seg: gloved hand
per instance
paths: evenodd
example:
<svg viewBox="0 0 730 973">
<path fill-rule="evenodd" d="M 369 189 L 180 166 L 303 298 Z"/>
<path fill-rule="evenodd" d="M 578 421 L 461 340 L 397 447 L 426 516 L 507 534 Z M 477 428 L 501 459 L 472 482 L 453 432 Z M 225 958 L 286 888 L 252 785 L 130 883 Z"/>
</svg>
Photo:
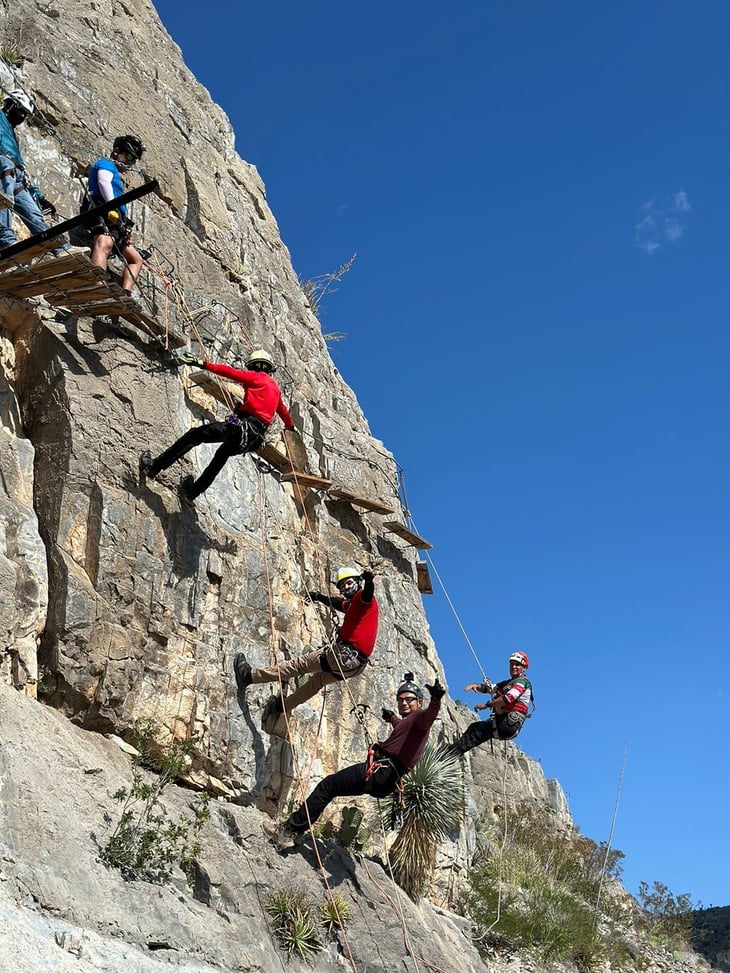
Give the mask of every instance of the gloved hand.
<svg viewBox="0 0 730 973">
<path fill-rule="evenodd" d="M 437 678 L 432 685 L 426 684 L 425 688 L 427 689 L 432 699 L 440 700 L 446 693 L 446 690 Z"/>
<path fill-rule="evenodd" d="M 382 708 L 382 718 L 385 722 L 390 723 L 392 719 L 396 714 L 392 711 L 386 708 Z"/>
<path fill-rule="evenodd" d="M 316 591 L 307 591 L 308 596 L 312 602 L 319 602 L 322 597 L 320 593 Z"/>
<path fill-rule="evenodd" d="M 372 571 L 366 569 L 361 572 L 361 577 L 364 582 L 372 582 L 374 578 L 374 575 Z"/>
<path fill-rule="evenodd" d="M 195 366 L 199 367 L 203 367 L 205 363 L 203 359 L 188 352 L 183 352 L 179 357 L 182 362 L 186 364 Z"/>
</svg>

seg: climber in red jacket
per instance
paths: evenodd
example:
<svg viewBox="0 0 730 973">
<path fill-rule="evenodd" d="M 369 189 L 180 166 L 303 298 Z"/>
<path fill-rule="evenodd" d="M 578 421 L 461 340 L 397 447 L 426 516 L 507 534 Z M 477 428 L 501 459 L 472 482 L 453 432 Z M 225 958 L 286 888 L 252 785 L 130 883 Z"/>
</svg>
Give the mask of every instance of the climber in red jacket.
<svg viewBox="0 0 730 973">
<path fill-rule="evenodd" d="M 197 480 L 188 475 L 183 481 L 182 490 L 185 498 L 192 501 L 208 488 L 230 457 L 243 454 L 259 448 L 264 442 L 265 435 L 275 415 L 279 415 L 287 430 L 296 430 L 290 414 L 282 399 L 281 392 L 272 375 L 275 369 L 272 359 L 266 351 L 259 349 L 251 352 L 246 362 L 246 370 L 235 369 L 227 365 L 208 362 L 185 352 L 181 357 L 183 361 L 239 383 L 245 388 L 245 398 L 223 422 L 206 423 L 187 432 L 154 460 L 149 450 L 142 452 L 139 465 L 141 475 L 151 480 L 193 448 L 203 443 L 221 443 L 209 464 Z"/>
<path fill-rule="evenodd" d="M 308 592 L 310 598 L 345 614 L 333 644 L 326 649 L 318 648 L 270 667 L 252 668 L 244 654 L 239 652 L 234 659 L 234 671 L 239 692 L 244 693 L 249 685 L 287 680 L 310 673 L 311 677 L 286 698 L 287 712 L 313 696 L 328 684 L 360 675 L 367 665 L 375 644 L 378 628 L 378 604 L 374 594 L 374 574 L 368 570 L 360 570 L 354 565 L 348 565 L 339 570 L 334 583 L 342 597 L 331 597 L 315 591 Z M 264 711 L 263 723 L 265 730 L 274 726 L 282 713 L 284 704 L 281 695 L 271 698 Z"/>
</svg>

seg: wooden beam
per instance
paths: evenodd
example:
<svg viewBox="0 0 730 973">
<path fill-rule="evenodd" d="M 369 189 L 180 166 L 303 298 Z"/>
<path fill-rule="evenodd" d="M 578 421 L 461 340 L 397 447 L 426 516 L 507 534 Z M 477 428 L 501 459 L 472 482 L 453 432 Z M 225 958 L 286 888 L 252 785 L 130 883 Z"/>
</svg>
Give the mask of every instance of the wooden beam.
<svg viewBox="0 0 730 973">
<path fill-rule="evenodd" d="M 26 262 L 34 255 L 59 246 L 58 237 L 79 226 L 90 225 L 108 212 L 136 199 L 140 198 L 159 188 L 157 180 L 153 179 L 148 183 L 127 192 L 60 223 L 54 225 L 43 231 L 0 251 L 0 261 L 16 259 L 20 262 Z"/>
<path fill-rule="evenodd" d="M 264 443 L 260 448 L 254 451 L 259 455 L 268 463 L 282 473 L 288 473 L 292 471 L 292 465 L 287 456 L 271 444 Z"/>
<path fill-rule="evenodd" d="M 331 484 L 331 480 L 318 476 L 294 470 L 284 473 L 281 477 L 281 482 L 295 482 L 302 486 L 317 489 L 327 489 Z"/>
<path fill-rule="evenodd" d="M 404 525 L 396 521 L 387 521 L 383 526 L 388 530 L 396 534 L 406 541 L 410 545 L 422 550 L 431 549 L 433 545 L 410 530 Z"/>
<path fill-rule="evenodd" d="M 416 563 L 417 573 L 417 583 L 419 591 L 423 594 L 433 594 L 433 588 L 427 563 L 419 559 Z"/>
<path fill-rule="evenodd" d="M 4 193 L 0 192 L 0 209 L 12 209 L 14 205 L 14 200 L 10 197 Z"/>
<path fill-rule="evenodd" d="M 395 512 L 394 509 L 383 504 L 369 499 L 359 497 L 354 495 L 348 491 L 340 488 L 333 488 L 328 491 L 330 496 L 343 500 L 352 504 L 377 513 L 384 514 L 390 514 Z"/>
</svg>

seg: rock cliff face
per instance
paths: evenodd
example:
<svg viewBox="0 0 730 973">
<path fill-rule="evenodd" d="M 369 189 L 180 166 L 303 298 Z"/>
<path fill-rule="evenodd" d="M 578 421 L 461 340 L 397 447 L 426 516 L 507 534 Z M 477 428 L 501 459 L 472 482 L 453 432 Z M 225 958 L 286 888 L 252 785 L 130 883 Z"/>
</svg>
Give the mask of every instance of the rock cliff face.
<svg viewBox="0 0 730 973">
<path fill-rule="evenodd" d="M 217 401 L 200 390 L 161 344 L 86 317 L 73 318 L 41 298 L 19 299 L 0 296 L 0 615 L 1 651 L 0 844 L 2 855 L 0 970 L 155 970 L 163 963 L 187 970 L 281 970 L 261 905 L 263 892 L 287 881 L 313 883 L 312 855 L 287 866 L 262 838 L 262 811 L 277 815 L 296 795 L 296 777 L 314 782 L 335 768 L 362 758 L 366 738 L 351 709 L 366 701 L 365 723 L 374 738 L 378 713 L 407 668 L 422 682 L 445 676 L 423 614 L 413 550 L 382 526 L 386 518 L 325 494 L 282 483 L 276 467 L 252 456 L 232 460 L 194 509 L 181 503 L 175 487 L 183 473 L 201 471 L 211 452 L 203 446 L 152 484 L 138 482 L 138 456 L 145 447 L 157 452 L 194 424 L 224 414 Z M 353 493 L 393 507 L 401 520 L 395 460 L 371 434 L 354 395 L 338 374 L 294 273 L 256 170 L 236 156 L 229 121 L 187 69 L 147 0 L 56 0 L 22 10 L 0 3 L 0 29 L 5 40 L 17 38 L 27 58 L 18 75 L 55 131 L 32 125 L 19 131 L 30 172 L 67 217 L 79 208 L 78 176 L 122 132 L 135 131 L 148 146 L 140 171 L 128 177 L 130 187 L 156 176 L 160 191 L 134 204 L 135 239 L 153 251 L 142 288 L 160 322 L 189 337 L 194 352 L 233 364 L 252 347 L 268 347 L 280 364 L 277 376 L 304 438 L 285 442 L 275 425 L 271 443 L 303 469 Z M 196 740 L 188 781 L 218 797 L 205 837 L 194 895 L 182 881 L 172 892 L 125 882 L 95 861 L 97 836 L 114 791 L 130 777 L 129 760 L 100 733 L 124 736 L 137 719 L 150 719 L 176 740 Z M 330 629 L 325 612 L 305 599 L 307 588 L 326 590 L 337 564 L 352 561 L 376 567 L 381 630 L 368 676 L 334 689 L 296 711 L 290 744 L 261 732 L 260 717 L 269 687 L 252 687 L 243 706 L 235 691 L 230 662 L 238 650 L 259 664 L 324 643 Z M 515 746 L 471 762 L 468 815 L 459 841 L 441 848 L 431 900 L 449 907 L 473 846 L 472 819 L 499 804 L 505 760 L 514 791 L 551 805 L 562 820 L 570 820 L 562 790 Z M 353 952 L 358 970 L 407 969 L 402 930 L 384 875 L 377 865 L 356 866 L 345 853 L 333 853 L 324 873 L 356 902 Z M 412 938 L 429 944 L 429 961 L 448 971 L 484 971 L 460 920 L 398 900 Z M 469 718 L 461 707 L 446 704 L 437 735 L 451 739 Z M 341 951 L 321 954 L 316 968 L 350 964 Z M 179 790 L 171 805 L 183 808 L 190 793 Z"/>
</svg>

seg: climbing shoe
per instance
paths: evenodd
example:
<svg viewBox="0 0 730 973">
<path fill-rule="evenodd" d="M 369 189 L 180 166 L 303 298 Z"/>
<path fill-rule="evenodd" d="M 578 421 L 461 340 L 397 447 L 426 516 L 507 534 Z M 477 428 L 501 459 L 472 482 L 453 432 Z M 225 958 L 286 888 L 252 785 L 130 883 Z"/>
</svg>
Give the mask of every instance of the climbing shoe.
<svg viewBox="0 0 730 973">
<path fill-rule="evenodd" d="M 140 476 L 145 478 L 154 480 L 155 478 L 153 459 L 150 451 L 145 449 L 140 456 L 139 463 L 139 468 Z"/>
<path fill-rule="evenodd" d="M 301 844 L 304 840 L 306 832 L 300 832 L 295 830 L 289 826 L 288 822 L 283 822 L 279 824 L 274 821 L 265 821 L 262 826 L 264 832 L 268 835 L 272 842 L 279 851 L 285 851 Z"/>
<path fill-rule="evenodd" d="M 245 692 L 246 688 L 252 683 L 251 672 L 251 667 L 243 653 L 239 653 L 235 655 L 233 666 L 237 685 L 239 692 Z"/>
</svg>

